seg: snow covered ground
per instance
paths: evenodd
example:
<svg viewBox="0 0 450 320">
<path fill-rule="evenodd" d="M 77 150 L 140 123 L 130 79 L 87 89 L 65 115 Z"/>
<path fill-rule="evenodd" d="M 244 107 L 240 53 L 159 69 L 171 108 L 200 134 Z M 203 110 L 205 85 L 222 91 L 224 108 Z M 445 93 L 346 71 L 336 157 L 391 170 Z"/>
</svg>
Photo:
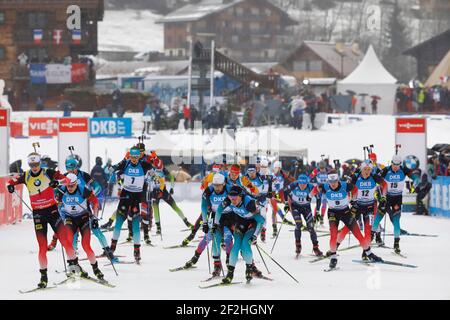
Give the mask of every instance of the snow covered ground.
<svg viewBox="0 0 450 320">
<path fill-rule="evenodd" d="M 171 273 L 167 269 L 181 266 L 192 257 L 195 248 L 165 249 L 162 247 L 180 243 L 188 232 L 179 232 L 186 227 L 168 206 L 163 204 L 161 221 L 163 233 L 163 241 L 157 236 L 152 236 L 152 241 L 157 247 L 142 247 L 142 265 L 115 265 L 120 276 L 116 277 L 110 266 L 106 266 L 103 258 L 99 264 L 107 279 L 118 287 L 112 289 L 87 282 L 63 286 L 43 292 L 21 295 L 17 290 L 34 288 L 39 278 L 36 242 L 31 221 L 26 220 L 16 225 L 0 227 L 0 299 L 214 299 L 310 299 L 450 299 L 450 277 L 448 247 L 450 239 L 450 219 L 416 216 L 404 214 L 402 218 L 402 228 L 414 232 L 440 235 L 434 238 L 403 236 L 401 242 L 402 252 L 409 257 L 404 259 L 393 255 L 389 249 L 373 248 L 374 252 L 385 259 L 417 265 L 417 269 L 385 265 L 367 266 L 353 263 L 351 259 L 360 259 L 361 252 L 359 248 L 340 253 L 338 265 L 340 270 L 330 273 L 322 272 L 329 260 L 309 264 L 312 247 L 308 233 L 303 234 L 303 256 L 298 260 L 294 260 L 294 235 L 290 226 L 284 226 L 272 256 L 298 280 L 298 285 L 268 258 L 264 258 L 275 282 L 255 279 L 249 286 L 244 284 L 225 288 L 199 289 L 200 281 L 209 277 L 206 250 L 198 262 L 196 269 Z M 57 250 L 48 253 L 49 261 L 49 283 L 63 280 L 65 276 L 54 271 L 64 269 L 59 245 Z M 181 202 L 180 206 L 191 222 L 198 216 L 200 206 L 198 202 Z M 245 264 L 240 258 L 235 273 L 235 281 L 245 281 Z M 131 258 L 133 247 L 129 244 L 118 246 L 117 253 Z M 267 274 L 258 252 L 254 248 L 254 258 L 259 268 Z M 327 251 L 329 237 L 319 237 L 321 250 Z M 269 253 L 274 240 L 269 237 L 266 244 L 259 243 Z M 82 268 L 93 274 L 88 261 L 81 261 Z M 110 203 L 105 212 L 106 220 L 116 204 Z M 100 246 L 94 237 L 92 241 L 95 252 L 100 253 Z M 386 244 L 392 246 L 394 238 L 386 236 Z M 393 230 L 389 221 L 387 227 L 388 233 Z M 123 232 L 119 241 L 123 241 L 127 234 Z M 346 238 L 341 247 L 347 247 L 348 242 Z M 356 243 L 355 237 L 351 237 L 350 244 Z M 105 233 L 109 241 L 112 233 Z M 80 252 L 80 257 L 85 257 L 84 252 Z"/>
<path fill-rule="evenodd" d="M 163 51 L 163 28 L 162 24 L 155 24 L 156 20 L 163 16 L 155 14 L 148 10 L 106 10 L 103 21 L 98 24 L 99 51 L 134 51 L 138 52 Z"/>
</svg>

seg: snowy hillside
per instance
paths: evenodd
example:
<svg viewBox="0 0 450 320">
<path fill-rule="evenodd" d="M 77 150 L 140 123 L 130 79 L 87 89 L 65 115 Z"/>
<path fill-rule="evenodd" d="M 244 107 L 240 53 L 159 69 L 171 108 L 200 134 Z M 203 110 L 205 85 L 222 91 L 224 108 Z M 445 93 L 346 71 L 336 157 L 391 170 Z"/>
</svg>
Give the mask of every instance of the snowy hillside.
<svg viewBox="0 0 450 320">
<path fill-rule="evenodd" d="M 134 51 L 138 52 L 159 51 L 163 51 L 163 26 L 154 22 L 162 16 L 153 13 L 147 10 L 139 10 L 141 11 L 127 9 L 118 11 L 106 10 L 103 21 L 99 23 L 98 28 L 99 51 Z"/>
</svg>

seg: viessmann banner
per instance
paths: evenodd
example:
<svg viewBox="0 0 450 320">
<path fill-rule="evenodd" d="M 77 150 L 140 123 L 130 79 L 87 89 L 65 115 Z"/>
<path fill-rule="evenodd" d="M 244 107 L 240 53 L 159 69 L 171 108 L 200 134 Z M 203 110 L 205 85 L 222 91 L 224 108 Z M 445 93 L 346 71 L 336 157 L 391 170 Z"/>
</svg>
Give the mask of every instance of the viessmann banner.
<svg viewBox="0 0 450 320">
<path fill-rule="evenodd" d="M 58 118 L 54 117 L 46 118 L 36 118 L 30 117 L 28 121 L 29 121 L 28 129 L 29 131 L 29 136 L 56 136 L 58 132 Z"/>
<path fill-rule="evenodd" d="M 90 118 L 90 137 L 94 138 L 99 137 L 132 137 L 132 118 Z"/>
</svg>

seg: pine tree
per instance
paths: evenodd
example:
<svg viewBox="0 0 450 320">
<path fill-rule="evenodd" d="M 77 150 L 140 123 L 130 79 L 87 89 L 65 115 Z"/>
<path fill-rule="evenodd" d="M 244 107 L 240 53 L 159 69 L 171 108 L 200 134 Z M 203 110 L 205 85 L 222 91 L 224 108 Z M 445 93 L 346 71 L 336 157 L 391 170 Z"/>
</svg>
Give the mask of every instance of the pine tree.
<svg viewBox="0 0 450 320">
<path fill-rule="evenodd" d="M 386 49 L 383 60 L 386 67 L 397 79 L 407 81 L 410 76 L 410 72 L 408 72 L 409 67 L 403 52 L 411 46 L 411 43 L 408 34 L 410 33 L 402 19 L 402 11 L 397 0 L 396 0 L 389 20 L 387 31 L 389 35 L 386 39 L 384 45 Z"/>
</svg>

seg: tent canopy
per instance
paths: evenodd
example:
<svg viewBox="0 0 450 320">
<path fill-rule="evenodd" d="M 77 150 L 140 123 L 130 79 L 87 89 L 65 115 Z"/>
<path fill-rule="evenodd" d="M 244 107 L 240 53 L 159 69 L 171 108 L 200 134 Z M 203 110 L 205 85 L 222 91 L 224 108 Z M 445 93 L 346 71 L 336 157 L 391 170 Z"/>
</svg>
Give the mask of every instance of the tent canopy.
<svg viewBox="0 0 450 320">
<path fill-rule="evenodd" d="M 368 49 L 364 58 L 355 70 L 348 76 L 339 83 L 344 84 L 395 84 L 398 80 L 394 77 L 387 71 L 378 58 L 374 50 L 372 44 Z"/>
<path fill-rule="evenodd" d="M 450 79 L 448 78 L 450 75 L 450 49 L 443 59 L 438 65 L 432 73 L 428 79 L 425 84 L 425 86 L 431 87 L 435 85 L 441 85 L 445 86 L 450 89 Z M 441 81 L 441 77 L 447 77 L 445 82 Z"/>
</svg>

